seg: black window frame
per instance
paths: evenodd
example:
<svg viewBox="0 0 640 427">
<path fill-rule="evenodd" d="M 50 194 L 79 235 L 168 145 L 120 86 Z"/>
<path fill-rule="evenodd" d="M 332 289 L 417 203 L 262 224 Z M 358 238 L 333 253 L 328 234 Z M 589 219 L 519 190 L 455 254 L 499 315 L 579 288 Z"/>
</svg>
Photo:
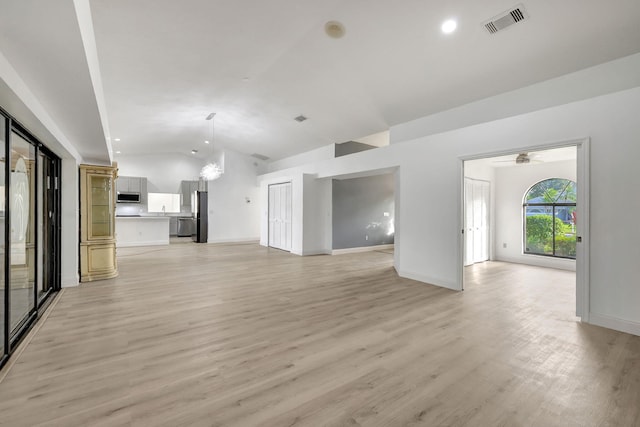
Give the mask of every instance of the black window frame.
<svg viewBox="0 0 640 427">
<path fill-rule="evenodd" d="M 522 246 L 523 254 L 528 255 L 544 256 L 546 257 L 576 260 L 576 255 L 572 256 L 558 255 L 556 249 L 556 208 L 561 207 L 577 207 L 577 202 L 562 202 L 558 203 L 554 202 L 536 203 L 526 203 L 527 197 L 533 188 L 546 181 L 555 180 L 562 180 L 573 184 L 574 188 L 578 187 L 575 181 L 565 178 L 547 178 L 537 182 L 527 189 L 524 196 L 522 207 L 523 229 L 522 237 L 523 241 Z M 527 246 L 527 207 L 532 207 L 551 208 L 552 226 L 552 254 L 530 251 Z"/>
</svg>

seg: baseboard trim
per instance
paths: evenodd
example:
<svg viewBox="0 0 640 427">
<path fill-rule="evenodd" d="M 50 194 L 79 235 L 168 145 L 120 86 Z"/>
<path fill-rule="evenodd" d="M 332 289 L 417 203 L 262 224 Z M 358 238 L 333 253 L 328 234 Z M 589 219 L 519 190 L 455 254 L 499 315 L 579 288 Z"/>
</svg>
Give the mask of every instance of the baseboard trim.
<svg viewBox="0 0 640 427">
<path fill-rule="evenodd" d="M 528 265 L 547 268 L 551 268 L 570 271 L 576 271 L 576 261 L 571 259 L 554 258 L 542 256 L 530 255 L 525 259 L 518 257 L 496 257 L 495 261 L 505 262 L 519 264 Z"/>
<path fill-rule="evenodd" d="M 450 282 L 438 278 L 430 277 L 426 275 L 419 273 L 414 272 L 400 269 L 402 270 L 398 270 L 398 275 L 401 277 L 410 279 L 440 287 L 456 291 L 460 291 L 461 290 L 455 282 Z"/>
<path fill-rule="evenodd" d="M 79 286 L 79 277 L 80 276 L 76 275 L 75 276 L 71 276 L 62 278 L 61 283 L 61 287 L 64 288 L 71 287 L 75 287 Z"/>
<path fill-rule="evenodd" d="M 322 249 L 318 249 L 320 250 L 309 250 L 303 251 L 302 256 L 307 256 L 326 255 L 331 255 L 333 254 L 329 251 Z"/>
<path fill-rule="evenodd" d="M 129 242 L 122 242 L 120 243 L 116 242 L 116 248 L 131 247 L 155 246 L 169 245 L 171 241 L 167 240 L 159 240 L 155 241 L 151 241 Z"/>
<path fill-rule="evenodd" d="M 589 323 L 594 325 L 603 327 L 627 333 L 638 336 L 640 336 L 640 323 L 632 321 L 617 318 L 605 315 L 598 314 L 591 312 L 589 314 Z"/>
<path fill-rule="evenodd" d="M 361 247 L 341 249 L 332 250 L 330 255 L 338 255 L 342 254 L 355 253 L 372 251 L 390 249 L 394 249 L 395 245 L 393 244 L 383 244 L 385 245 L 380 245 Z"/>
<path fill-rule="evenodd" d="M 223 243 L 259 243 L 259 238 L 257 237 L 253 237 L 251 238 L 243 238 L 221 239 L 212 239 L 207 242 L 208 243 L 216 244 Z"/>
</svg>

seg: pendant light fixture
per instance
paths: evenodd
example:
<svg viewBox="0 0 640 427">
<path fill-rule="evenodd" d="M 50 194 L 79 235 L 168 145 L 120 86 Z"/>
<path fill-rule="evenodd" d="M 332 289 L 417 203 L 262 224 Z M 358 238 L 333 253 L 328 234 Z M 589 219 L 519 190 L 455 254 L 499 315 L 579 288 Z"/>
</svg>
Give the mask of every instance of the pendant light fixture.
<svg viewBox="0 0 640 427">
<path fill-rule="evenodd" d="M 220 178 L 223 172 L 222 166 L 217 162 L 215 161 L 214 154 L 214 118 L 216 113 L 211 112 L 206 118 L 206 120 L 210 120 L 212 124 L 212 135 L 210 143 L 211 147 L 211 156 L 208 162 L 203 167 L 200 172 L 200 177 L 208 181 L 214 180 Z"/>
</svg>

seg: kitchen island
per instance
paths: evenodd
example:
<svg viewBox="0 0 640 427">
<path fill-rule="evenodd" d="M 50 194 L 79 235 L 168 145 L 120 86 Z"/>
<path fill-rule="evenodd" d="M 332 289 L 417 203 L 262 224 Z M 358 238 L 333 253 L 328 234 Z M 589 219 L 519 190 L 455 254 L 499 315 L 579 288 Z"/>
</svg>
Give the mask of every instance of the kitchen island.
<svg viewBox="0 0 640 427">
<path fill-rule="evenodd" d="M 169 226 L 170 216 L 116 216 L 116 247 L 152 246 L 159 245 L 169 245 Z"/>
</svg>

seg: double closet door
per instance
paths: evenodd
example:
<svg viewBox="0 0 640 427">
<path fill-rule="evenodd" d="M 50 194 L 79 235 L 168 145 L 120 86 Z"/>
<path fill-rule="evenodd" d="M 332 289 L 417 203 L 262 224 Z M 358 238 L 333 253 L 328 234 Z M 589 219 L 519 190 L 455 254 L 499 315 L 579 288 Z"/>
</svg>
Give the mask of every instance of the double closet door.
<svg viewBox="0 0 640 427">
<path fill-rule="evenodd" d="M 467 266 L 475 263 L 487 261 L 489 258 L 489 245 L 490 239 L 489 235 L 490 189 L 490 182 L 486 181 L 465 178 L 464 190 L 465 198 L 464 208 L 465 230 L 465 240 L 464 265 Z"/>
<path fill-rule="evenodd" d="M 268 206 L 269 214 L 268 246 L 287 251 L 291 251 L 292 211 L 292 193 L 291 182 L 269 185 L 269 202 Z"/>
</svg>

